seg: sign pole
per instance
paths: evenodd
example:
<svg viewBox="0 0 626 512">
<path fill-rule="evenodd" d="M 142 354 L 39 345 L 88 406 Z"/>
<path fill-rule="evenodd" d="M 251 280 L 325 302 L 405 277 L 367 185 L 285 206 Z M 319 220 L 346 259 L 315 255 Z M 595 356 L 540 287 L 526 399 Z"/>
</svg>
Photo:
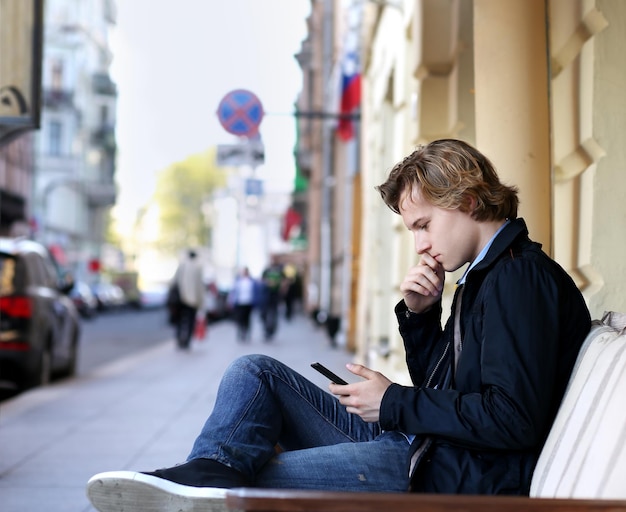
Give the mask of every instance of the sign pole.
<svg viewBox="0 0 626 512">
<path fill-rule="evenodd" d="M 252 168 L 252 177 L 245 180 L 239 179 L 235 191 L 238 218 L 236 239 L 237 243 L 236 256 L 237 271 L 243 266 L 242 244 L 242 236 L 247 223 L 248 195 L 259 197 L 262 193 L 262 182 L 256 179 L 256 170 L 258 166 L 264 163 L 264 149 L 260 139 L 259 127 L 264 115 L 264 109 L 258 97 L 253 93 L 245 89 L 236 89 L 226 94 L 219 103 L 217 111 L 218 118 L 223 128 L 228 132 L 246 140 L 240 144 L 218 146 L 217 161 L 218 165 L 239 167 L 248 166 Z M 242 178 L 240 170 L 237 177 Z"/>
</svg>

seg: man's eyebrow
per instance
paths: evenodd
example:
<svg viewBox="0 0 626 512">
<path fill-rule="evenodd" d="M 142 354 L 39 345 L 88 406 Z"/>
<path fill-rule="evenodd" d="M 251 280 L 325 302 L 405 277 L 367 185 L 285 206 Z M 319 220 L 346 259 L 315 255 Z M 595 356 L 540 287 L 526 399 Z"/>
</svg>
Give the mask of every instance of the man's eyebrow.
<svg viewBox="0 0 626 512">
<path fill-rule="evenodd" d="M 409 225 L 409 229 L 413 229 L 418 227 L 424 223 L 426 219 L 425 217 L 420 217 L 416 219 Z"/>
</svg>

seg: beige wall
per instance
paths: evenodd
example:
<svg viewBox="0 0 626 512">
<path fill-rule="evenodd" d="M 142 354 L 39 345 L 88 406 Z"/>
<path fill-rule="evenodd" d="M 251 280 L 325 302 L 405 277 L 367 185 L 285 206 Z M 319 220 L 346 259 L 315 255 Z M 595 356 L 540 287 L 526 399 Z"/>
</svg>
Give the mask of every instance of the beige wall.
<svg viewBox="0 0 626 512">
<path fill-rule="evenodd" d="M 553 177 L 554 181 L 553 212 L 555 258 L 570 272 L 583 292 L 594 317 L 600 317 L 605 310 L 625 310 L 626 267 L 621 256 L 626 248 L 626 238 L 623 234 L 626 215 L 624 168 L 626 164 L 626 154 L 622 134 L 626 128 L 626 72 L 623 55 L 626 48 L 626 3 L 614 0 L 580 1 L 551 0 L 549 4 L 552 103 Z"/>
<path fill-rule="evenodd" d="M 363 203 L 364 207 L 359 283 L 357 332 L 358 358 L 401 380 L 405 378 L 403 350 L 391 308 L 400 297 L 397 285 L 415 258 L 411 241 L 398 218 L 381 206 L 373 186 L 381 182 L 393 163 L 413 149 L 416 144 L 444 136 L 459 137 L 475 144 L 491 158 L 505 181 L 520 187 L 520 215 L 527 220 L 531 236 L 569 272 L 583 291 L 595 319 L 605 310 L 626 310 L 626 235 L 626 145 L 622 141 L 626 128 L 626 68 L 623 56 L 626 51 L 626 2 L 619 0 L 430 0 L 406 1 L 400 9 L 370 7 L 364 75 Z M 444 296 L 444 312 L 449 306 L 450 287 Z M 448 284 L 457 276 L 447 276 Z"/>
<path fill-rule="evenodd" d="M 597 290 L 589 290 L 588 299 L 593 316 L 598 317 L 606 310 L 626 311 L 626 145 L 623 140 L 626 129 L 626 67 L 625 63 L 626 43 L 626 2 L 615 0 L 599 0 L 595 2 L 583 2 L 584 7 L 598 10 L 608 25 L 591 38 L 592 44 L 587 51 L 593 54 L 593 65 L 589 64 L 586 72 L 593 77 L 591 97 L 586 100 L 591 104 L 591 112 L 587 115 L 592 127 L 589 137 L 597 142 L 598 146 L 591 146 L 590 176 L 581 186 L 585 204 L 581 210 L 581 223 L 585 228 L 585 238 L 581 237 L 578 250 L 582 268 L 586 269 Z"/>
<path fill-rule="evenodd" d="M 552 252 L 550 209 L 551 188 L 550 161 L 549 91 L 545 10 L 545 0 L 474 0 L 474 34 L 476 145 L 492 160 L 504 182 L 518 186 L 520 194 L 520 216 L 525 218 L 532 239 L 542 243 L 548 255 Z"/>
</svg>

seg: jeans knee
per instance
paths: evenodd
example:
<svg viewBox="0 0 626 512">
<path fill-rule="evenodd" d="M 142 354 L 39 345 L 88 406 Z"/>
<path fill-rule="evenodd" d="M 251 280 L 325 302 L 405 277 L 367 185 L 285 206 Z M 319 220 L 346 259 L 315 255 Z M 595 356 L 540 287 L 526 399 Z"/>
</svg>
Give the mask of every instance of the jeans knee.
<svg viewBox="0 0 626 512">
<path fill-rule="evenodd" d="M 261 354 L 250 354 L 241 356 L 234 360 L 231 364 L 228 371 L 243 372 L 251 373 L 257 375 L 268 369 L 273 368 L 278 364 L 278 361 L 269 356 Z"/>
</svg>

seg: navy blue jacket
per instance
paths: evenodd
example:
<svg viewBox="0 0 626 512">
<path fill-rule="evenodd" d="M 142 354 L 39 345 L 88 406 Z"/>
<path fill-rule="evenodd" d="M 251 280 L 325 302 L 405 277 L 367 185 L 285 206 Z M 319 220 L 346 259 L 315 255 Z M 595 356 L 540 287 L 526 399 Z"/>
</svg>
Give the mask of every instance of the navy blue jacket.
<svg viewBox="0 0 626 512">
<path fill-rule="evenodd" d="M 534 466 L 557 411 L 580 347 L 590 328 L 591 319 L 582 295 L 568 274 L 541 250 L 541 246 L 529 239 L 525 222 L 518 218 L 505 227 L 495 239 L 485 258 L 467 275 L 461 309 L 461 330 L 463 347 L 454 379 L 445 389 L 441 389 L 443 377 L 452 362 L 446 345 L 453 342 L 455 299 L 445 329 L 441 328 L 441 302 L 423 314 L 408 313 L 402 300 L 395 309 L 405 347 L 407 364 L 414 387 L 392 384 L 384 395 L 380 412 L 381 428 L 416 435 L 410 451 L 410 457 L 425 440 L 427 448 L 416 464 L 411 479 L 411 490 L 421 492 L 483 494 L 528 494 Z"/>
</svg>

